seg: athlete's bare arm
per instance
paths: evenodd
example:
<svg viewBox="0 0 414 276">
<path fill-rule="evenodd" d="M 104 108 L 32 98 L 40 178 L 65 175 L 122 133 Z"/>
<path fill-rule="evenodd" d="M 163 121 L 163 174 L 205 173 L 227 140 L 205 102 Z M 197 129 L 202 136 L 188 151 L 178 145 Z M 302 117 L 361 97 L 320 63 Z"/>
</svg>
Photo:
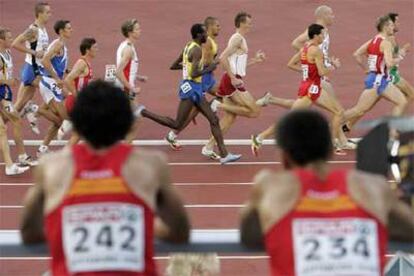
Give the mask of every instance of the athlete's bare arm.
<svg viewBox="0 0 414 276">
<path fill-rule="evenodd" d="M 3 74 L 1 74 L 0 77 L 0 85 L 5 85 L 3 84 L 10 86 L 15 86 L 13 85 L 17 84 L 17 79 L 15 78 L 10 79 L 6 79 L 6 76 Z M 0 68 L 3 68 L 3 62 L 1 57 L 0 60 Z"/>
<path fill-rule="evenodd" d="M 218 61 L 213 61 L 210 65 L 203 69 L 200 69 L 200 63 L 202 60 L 202 50 L 198 47 L 193 47 L 190 53 L 189 54 L 189 58 L 191 61 L 192 67 L 192 71 L 191 77 L 194 78 L 201 76 L 204 74 L 214 71 L 217 67 Z"/>
<path fill-rule="evenodd" d="M 45 241 L 44 228 L 43 222 L 44 220 L 44 207 L 45 195 L 43 187 L 44 178 L 43 173 L 42 164 L 39 164 L 37 168 L 34 171 L 35 185 L 29 189 L 23 201 L 23 206 L 24 206 L 21 218 L 20 230 L 22 239 L 24 244 L 40 243 Z"/>
<path fill-rule="evenodd" d="M 170 67 L 170 70 L 182 70 L 183 68 L 182 62 L 183 60 L 183 52 L 181 52 L 180 56 L 176 59 Z"/>
<path fill-rule="evenodd" d="M 292 57 L 289 61 L 287 65 L 288 68 L 295 71 L 300 72 L 302 71 L 300 63 L 300 58 L 301 52 L 299 51 L 293 56 Z"/>
<path fill-rule="evenodd" d="M 258 50 L 253 58 L 252 58 L 248 61 L 247 66 L 249 66 L 259 63 L 263 62 L 266 58 L 265 54 L 262 50 Z"/>
<path fill-rule="evenodd" d="M 51 62 L 52 59 L 61 52 L 64 46 L 63 42 L 59 40 L 56 40 L 45 54 L 41 61 L 43 66 L 57 83 L 59 87 L 62 87 L 63 83 L 64 82 L 60 79 L 55 71 Z"/>
<path fill-rule="evenodd" d="M 353 54 L 353 55 L 357 62 L 360 67 L 366 72 L 368 72 L 368 68 L 366 66 L 365 57 L 367 56 L 367 52 L 369 44 L 370 44 L 371 40 L 369 40 L 359 47 Z"/>
<path fill-rule="evenodd" d="M 313 58 L 318 70 L 318 74 L 321 76 L 325 76 L 329 74 L 331 72 L 335 70 L 335 68 L 339 67 L 339 60 L 334 58 L 331 59 L 331 64 L 332 62 L 333 66 L 327 67 L 326 66 L 325 67 L 323 54 L 319 47 L 314 46 L 309 48 L 308 52 L 311 59 Z"/>
<path fill-rule="evenodd" d="M 160 163 L 160 180 L 161 184 L 156 197 L 156 204 L 157 214 L 165 226 L 163 233 L 157 232 L 162 235 L 158 237 L 171 242 L 188 242 L 190 227 L 189 220 L 183 206 L 183 204 L 174 187 L 172 186 L 167 162 L 163 159 Z"/>
<path fill-rule="evenodd" d="M 88 67 L 86 63 L 83 59 L 78 59 L 69 74 L 65 77 L 64 82 L 65 85 L 71 94 L 76 95 L 77 93 L 75 85 L 75 79 L 79 77 L 84 76 Z"/>
<path fill-rule="evenodd" d="M 36 52 L 36 51 L 29 48 L 25 46 L 25 42 L 27 41 L 29 42 L 33 41 L 37 39 L 37 28 L 35 27 L 29 27 L 29 28 L 15 38 L 11 46 L 20 52 L 29 54 L 34 55 L 38 58 L 42 58 L 44 54 L 44 51 L 42 50 Z"/>
<path fill-rule="evenodd" d="M 385 63 L 386 63 L 387 67 L 390 68 L 398 64 L 402 59 L 402 57 L 398 57 L 394 58 L 393 55 L 392 46 L 391 42 L 387 40 L 383 40 L 381 43 L 380 48 L 381 49 L 383 50 Z"/>
<path fill-rule="evenodd" d="M 129 47 L 125 47 L 122 52 L 120 64 L 118 65 L 116 69 L 115 74 L 118 79 L 122 84 L 125 88 L 131 91 L 133 89 L 126 78 L 123 72 L 128 63 L 130 62 L 133 57 L 133 51 L 130 45 L 127 46 Z"/>
<path fill-rule="evenodd" d="M 308 31 L 306 30 L 302 33 L 292 41 L 291 45 L 296 51 L 300 51 L 301 49 L 308 40 Z"/>
</svg>

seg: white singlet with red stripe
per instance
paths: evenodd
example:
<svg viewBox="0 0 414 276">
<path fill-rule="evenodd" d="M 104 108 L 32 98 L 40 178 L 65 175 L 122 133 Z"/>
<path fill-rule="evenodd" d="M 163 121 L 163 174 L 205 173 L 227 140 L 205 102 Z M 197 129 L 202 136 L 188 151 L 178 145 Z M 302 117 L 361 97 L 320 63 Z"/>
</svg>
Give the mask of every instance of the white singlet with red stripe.
<svg viewBox="0 0 414 276">
<path fill-rule="evenodd" d="M 131 47 L 133 52 L 133 56 L 129 62 L 128 62 L 123 71 L 125 77 L 131 87 L 135 87 L 135 83 L 138 72 L 139 62 L 135 47 L 128 40 L 124 40 L 119 46 L 117 50 L 116 62 L 117 68 L 121 62 L 122 58 L 122 54 L 123 50 L 127 47 Z M 123 85 L 117 78 L 116 83 L 119 87 L 123 88 Z"/>
<path fill-rule="evenodd" d="M 237 52 L 228 57 L 228 60 L 230 65 L 231 71 L 234 75 L 238 75 L 242 77 L 246 76 L 246 71 L 248 55 L 248 51 L 247 42 L 245 38 L 240 34 L 238 33 L 234 33 L 236 34 L 233 34 L 229 41 L 230 42 L 232 41 L 235 36 L 239 36 L 243 39 L 242 40 L 241 48 L 237 50 Z"/>
</svg>

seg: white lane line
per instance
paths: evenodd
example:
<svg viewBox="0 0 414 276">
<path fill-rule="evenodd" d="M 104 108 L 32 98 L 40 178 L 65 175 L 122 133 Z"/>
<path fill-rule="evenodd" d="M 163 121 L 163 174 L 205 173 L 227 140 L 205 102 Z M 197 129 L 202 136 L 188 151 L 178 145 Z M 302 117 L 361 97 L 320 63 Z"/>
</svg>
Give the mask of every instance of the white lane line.
<svg viewBox="0 0 414 276">
<path fill-rule="evenodd" d="M 275 161 L 241 161 L 230 163 L 223 165 L 218 162 L 210 161 L 212 162 L 172 162 L 168 163 L 168 165 L 173 166 L 232 166 L 253 165 L 281 165 L 282 163 L 283 162 Z M 328 161 L 329 164 L 354 164 L 357 162 L 354 160 L 336 160 L 332 161 Z M 5 166 L 5 162 L 1 162 L 3 163 L 0 163 L 1 166 Z"/>
<path fill-rule="evenodd" d="M 135 146 L 168 146 L 169 144 L 164 140 L 158 140 L 149 139 L 145 140 L 135 140 L 131 143 Z M 179 141 L 181 145 L 186 146 L 204 146 L 209 140 L 197 139 L 180 139 Z M 251 139 L 225 139 L 224 142 L 227 145 L 251 146 Z M 29 146 L 39 146 L 42 144 L 43 140 L 24 140 L 24 145 Z M 49 144 L 52 146 L 63 146 L 67 144 L 67 140 L 54 140 Z M 261 143 L 264 145 L 274 145 L 276 140 L 272 139 L 266 139 Z M 361 138 L 348 138 L 351 140 L 357 142 L 361 140 Z M 13 146 L 15 145 L 14 140 L 8 140 L 9 144 Z"/>
<path fill-rule="evenodd" d="M 244 207 L 244 204 L 192 204 L 188 205 L 184 205 L 185 208 L 239 208 Z M 24 207 L 21 205 L 0 205 L 0 209 L 20 209 Z"/>
</svg>

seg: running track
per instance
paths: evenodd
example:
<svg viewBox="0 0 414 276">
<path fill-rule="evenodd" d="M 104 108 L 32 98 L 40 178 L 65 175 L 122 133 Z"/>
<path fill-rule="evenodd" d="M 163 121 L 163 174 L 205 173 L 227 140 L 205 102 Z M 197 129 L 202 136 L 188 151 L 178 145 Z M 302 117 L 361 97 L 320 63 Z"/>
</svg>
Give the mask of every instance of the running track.
<svg viewBox="0 0 414 276">
<path fill-rule="evenodd" d="M 257 98 L 268 88 L 279 96 L 293 98 L 295 93 L 299 76 L 286 70 L 285 64 L 291 56 L 290 41 L 312 21 L 312 11 L 321 1 L 291 1 L 287 0 L 271 1 L 228 0 L 197 1 L 184 0 L 170 1 L 132 1 L 120 0 L 116 2 L 107 0 L 84 1 L 76 0 L 68 1 L 52 1 L 53 15 L 49 29 L 50 35 L 53 22 L 60 18 L 67 18 L 73 21 L 75 32 L 69 46 L 72 62 L 77 56 L 77 45 L 82 37 L 94 35 L 99 42 L 100 53 L 94 64 L 96 77 L 102 76 L 104 65 L 114 62 L 114 53 L 120 38 L 118 27 L 124 18 L 137 17 L 142 24 L 143 32 L 138 48 L 142 64 L 141 73 L 150 76 L 149 82 L 143 85 L 142 102 L 157 112 L 174 115 L 176 107 L 176 84 L 180 74 L 168 71 L 169 64 L 174 60 L 188 38 L 189 25 L 209 15 L 218 16 L 223 29 L 218 42 L 222 50 L 233 29 L 232 22 L 234 14 L 241 9 L 248 11 L 254 16 L 254 29 L 247 39 L 252 53 L 260 48 L 266 52 L 268 59 L 265 63 L 249 70 L 247 81 L 248 88 Z M 266 146 L 259 158 L 252 157 L 247 146 L 230 147 L 231 151 L 243 153 L 243 162 L 229 166 L 218 166 L 199 155 L 200 148 L 196 146 L 187 146 L 180 152 L 172 152 L 166 147 L 151 147 L 168 153 L 172 179 L 183 197 L 194 229 L 233 229 L 238 227 L 238 211 L 249 193 L 254 174 L 263 168 L 280 169 L 277 153 L 272 146 Z M 349 107 L 355 102 L 362 87 L 362 75 L 351 56 L 353 50 L 374 34 L 373 22 L 376 17 L 389 11 L 400 12 L 402 25 L 399 35 L 401 42 L 410 42 L 414 45 L 412 12 L 414 5 L 411 0 L 390 1 L 380 0 L 361 1 L 357 0 L 323 2 L 332 6 L 336 14 L 336 23 L 331 29 L 332 53 L 342 59 L 343 68 L 332 77 L 338 97 L 345 107 Z M 30 171 L 23 176 L 9 177 L 4 176 L 4 165 L 0 165 L 0 230 L 17 230 L 22 197 L 32 181 Z M 20 32 L 31 22 L 33 1 L 21 0 L 1 0 L 0 5 L 0 24 L 10 27 L 14 33 Z M 221 258 L 223 275 L 267 275 L 267 260 L 260 256 L 226 256 Z M 230 139 L 247 139 L 251 133 L 260 131 L 286 111 L 276 108 L 268 108 L 263 110 L 260 120 L 253 121 L 246 119 L 240 119 L 226 137 Z M 0 259 L 0 275 L 38 275 L 47 269 L 47 259 L 20 260 Z M 165 129 L 145 120 L 141 125 L 139 139 L 161 139 L 165 134 Z M 186 139 L 206 139 L 209 130 L 203 119 L 199 117 L 197 126 L 191 126 L 181 136 Z M 414 64 L 412 55 L 400 65 L 406 79 L 413 83 Z M 354 153 L 344 157 L 334 157 L 332 167 L 349 167 L 354 165 Z M 390 110 L 390 103 L 380 103 L 367 117 L 376 117 Z M 22 56 L 14 52 L 16 68 L 20 68 Z M 39 139 L 28 131 L 24 134 L 26 139 Z M 160 272 L 165 264 L 165 259 L 159 259 Z M 34 153 L 35 147 L 28 147 L 29 153 Z M 42 130 L 46 129 L 43 121 Z"/>
</svg>

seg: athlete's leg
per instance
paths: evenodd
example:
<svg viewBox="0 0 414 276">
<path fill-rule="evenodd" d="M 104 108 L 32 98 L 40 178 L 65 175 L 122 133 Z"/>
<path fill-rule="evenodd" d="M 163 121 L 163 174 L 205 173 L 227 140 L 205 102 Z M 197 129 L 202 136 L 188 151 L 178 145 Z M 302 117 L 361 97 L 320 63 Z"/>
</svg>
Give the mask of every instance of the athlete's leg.
<svg viewBox="0 0 414 276">
<path fill-rule="evenodd" d="M 316 102 L 317 105 L 332 113 L 331 130 L 331 134 L 333 138 L 338 140 L 341 144 L 345 144 L 348 139 L 342 140 L 344 137 L 342 130 L 342 125 L 344 113 L 344 110 L 336 100 L 332 94 L 323 89 L 322 90 L 320 96 Z"/>
<path fill-rule="evenodd" d="M 228 153 L 226 149 L 224 144 L 222 132 L 220 128 L 219 120 L 215 113 L 211 110 L 211 108 L 209 104 L 203 96 L 201 99 L 196 105 L 199 111 L 206 117 L 209 122 L 211 130 L 211 132 L 217 143 L 220 155 L 222 158 L 226 157 Z"/>
<path fill-rule="evenodd" d="M 414 100 L 414 87 L 403 78 L 401 77 L 399 81 L 396 85 L 404 94 L 407 98 L 407 100 L 411 102 L 412 101 Z"/>
<path fill-rule="evenodd" d="M 241 92 L 242 91 L 237 91 L 229 98 L 237 105 L 229 105 L 225 103 L 223 105 L 219 105 L 219 109 L 220 108 L 228 112 L 238 115 L 250 118 L 255 118 L 259 116 L 260 114 L 260 106 L 256 105 L 256 102 L 253 96 L 247 91 Z"/>
<path fill-rule="evenodd" d="M 234 123 L 237 117 L 238 116 L 232 113 L 226 112 L 225 112 L 223 117 L 220 120 L 219 124 L 223 135 L 227 132 Z M 206 149 L 212 151 L 216 142 L 215 138 L 212 135 L 209 139 L 208 143 L 205 146 Z"/>
<path fill-rule="evenodd" d="M 376 89 L 365 89 L 361 94 L 356 105 L 349 109 L 344 112 L 344 122 L 346 122 L 352 120 L 357 117 L 361 117 L 373 107 L 377 101 L 379 97 L 377 93 Z"/>
<path fill-rule="evenodd" d="M 20 116 L 14 111 L 7 111 L 3 109 L 0 113 L 1 113 L 5 119 L 6 117 L 12 125 L 13 135 L 14 140 L 16 145 L 16 149 L 19 156 L 20 155 L 25 154 L 24 143 L 23 144 L 22 131 L 22 126 Z M 6 101 L 2 101 L 3 105 Z"/>
<path fill-rule="evenodd" d="M 150 119 L 160 124 L 165 126 L 179 131 L 183 129 L 185 123 L 189 116 L 194 105 L 191 99 L 181 99 L 179 105 L 177 115 L 175 120 L 169 117 L 165 116 L 161 116 L 149 111 L 149 110 L 145 109 L 141 112 L 142 116 L 146 118 Z"/>
<path fill-rule="evenodd" d="M 394 106 L 392 110 L 392 115 L 395 116 L 401 116 L 404 112 L 408 104 L 408 102 L 406 98 L 402 92 L 395 86 L 393 84 L 389 84 L 387 88 L 385 90 L 381 95 L 383 97 L 394 104 Z"/>
<path fill-rule="evenodd" d="M 34 94 L 36 89 L 35 86 L 29 85 L 31 86 L 26 86 L 22 83 L 21 83 L 19 88 L 15 104 L 14 105 L 16 110 L 20 113 L 27 103 L 27 102 L 33 98 Z"/>
<path fill-rule="evenodd" d="M 3 158 L 5 163 L 6 167 L 9 167 L 13 165 L 13 162 L 10 155 L 10 150 L 8 142 L 7 133 L 7 128 L 4 122 L 1 113 L 0 115 L 0 148 L 2 151 Z"/>
</svg>

